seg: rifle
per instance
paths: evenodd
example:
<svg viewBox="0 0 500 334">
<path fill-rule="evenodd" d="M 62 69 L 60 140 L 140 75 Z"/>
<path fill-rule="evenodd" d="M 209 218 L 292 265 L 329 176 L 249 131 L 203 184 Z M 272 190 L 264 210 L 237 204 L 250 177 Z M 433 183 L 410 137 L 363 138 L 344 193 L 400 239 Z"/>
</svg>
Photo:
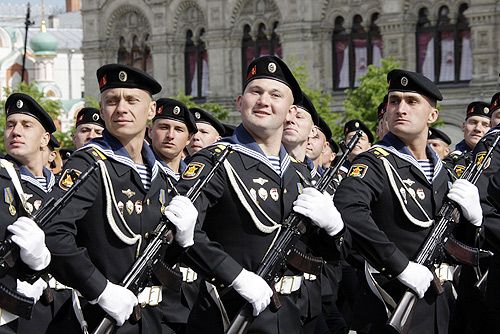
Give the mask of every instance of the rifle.
<svg viewBox="0 0 500 334">
<path fill-rule="evenodd" d="M 154 237 L 149 243 L 139 258 L 134 263 L 121 282 L 120 285 L 130 290 L 136 295 L 141 292 L 154 273 L 159 280 L 163 283 L 164 279 L 162 279 L 154 272 L 158 270 L 163 271 L 163 275 L 168 275 L 169 268 L 162 260 L 164 252 L 174 241 L 174 237 L 169 220 L 163 214 L 160 222 L 153 233 Z M 219 154 L 214 165 L 208 174 L 204 178 L 199 178 L 193 186 L 189 190 L 186 195 L 190 200 L 194 203 L 201 193 L 203 188 L 212 178 L 231 150 L 231 146 L 227 145 Z M 112 332 L 116 323 L 114 319 L 107 314 L 91 334 L 107 334 Z M 136 307 L 133 315 L 137 321 L 140 317 L 140 313 L 138 307 Z"/>
<path fill-rule="evenodd" d="M 451 235 L 456 225 L 459 221 L 460 216 L 458 204 L 448 199 L 446 199 L 437 216 L 441 218 L 434 226 L 426 239 L 417 255 L 415 262 L 423 265 L 430 269 L 434 275 L 433 286 L 438 295 L 444 292 L 439 281 L 434 272 L 435 264 L 441 264 L 445 251 L 448 247 L 448 244 L 454 242 Z M 391 315 L 387 323 L 387 325 L 399 333 L 408 333 L 411 318 L 415 305 L 417 301 L 417 297 L 412 290 L 407 290 Z M 482 173 L 487 167 L 491 156 L 500 139 L 500 132 L 496 137 L 483 158 L 479 161 L 474 161 L 470 163 L 460 177 L 460 179 L 466 179 L 474 185 Z M 485 141 L 486 139 L 480 139 Z"/>
<path fill-rule="evenodd" d="M 43 226 L 49 221 L 61 210 L 65 207 L 74 194 L 96 169 L 98 165 L 96 161 L 83 173 L 79 176 L 74 170 L 68 171 L 68 176 L 73 181 L 73 185 L 69 188 L 63 196 L 56 200 L 52 197 L 31 217 L 39 226 Z M 35 302 L 33 298 L 27 297 L 0 284 L 0 299 L 2 308 L 25 319 L 30 319 Z M 0 244 L 0 277 L 3 277 L 15 264 L 19 256 L 19 246 L 11 240 L 11 235 Z M 47 288 L 42 296 L 44 302 L 49 303 L 53 302 L 53 296 L 51 290 Z M 35 275 L 29 279 L 30 283 L 35 281 L 39 276 Z M 42 278 L 47 281 L 49 279 L 47 274 L 41 274 Z"/>
<path fill-rule="evenodd" d="M 281 306 L 278 295 L 274 286 L 281 278 L 292 258 L 297 256 L 294 247 L 300 236 L 306 232 L 306 227 L 304 223 L 305 217 L 293 211 L 292 211 L 282 225 L 282 230 L 271 249 L 267 252 L 257 270 L 256 274 L 263 278 L 270 286 L 273 290 L 273 295 L 270 306 L 271 311 L 276 312 Z M 337 174 L 339 170 L 356 144 L 362 136 L 362 131 L 358 130 L 345 147 L 341 156 L 336 165 L 328 169 L 316 183 L 315 188 L 321 192 L 325 191 Z M 244 334 L 255 318 L 252 313 L 252 306 L 246 302 L 229 326 L 225 334 Z M 315 269 L 321 272 L 321 263 L 318 268 Z"/>
</svg>

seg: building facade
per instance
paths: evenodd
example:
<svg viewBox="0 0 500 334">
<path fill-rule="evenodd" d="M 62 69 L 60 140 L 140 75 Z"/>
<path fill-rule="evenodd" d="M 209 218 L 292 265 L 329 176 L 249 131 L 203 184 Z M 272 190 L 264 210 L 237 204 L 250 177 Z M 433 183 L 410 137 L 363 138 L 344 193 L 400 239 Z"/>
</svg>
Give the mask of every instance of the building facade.
<svg viewBox="0 0 500 334">
<path fill-rule="evenodd" d="M 449 0 L 445 1 L 407 0 L 140 0 L 87 0 L 82 2 L 84 74 L 86 94 L 97 96 L 96 69 L 106 63 L 117 62 L 126 63 L 146 70 L 163 84 L 162 96 L 170 96 L 182 92 L 197 99 L 218 102 L 232 107 L 236 95 L 242 91 L 242 71 L 253 57 L 266 54 L 276 54 L 288 61 L 305 65 L 309 75 L 309 87 L 331 92 L 333 96 L 332 112 L 342 111 L 346 88 L 355 87 L 369 64 L 378 64 L 381 58 L 391 57 L 400 61 L 406 69 L 422 72 L 439 84 L 445 98 L 441 105 L 441 114 L 447 131 L 456 141 L 462 136 L 460 126 L 464 118 L 467 104 L 474 99 L 488 101 L 498 89 L 500 35 L 495 33 L 499 29 L 500 7 L 493 0 Z"/>
</svg>

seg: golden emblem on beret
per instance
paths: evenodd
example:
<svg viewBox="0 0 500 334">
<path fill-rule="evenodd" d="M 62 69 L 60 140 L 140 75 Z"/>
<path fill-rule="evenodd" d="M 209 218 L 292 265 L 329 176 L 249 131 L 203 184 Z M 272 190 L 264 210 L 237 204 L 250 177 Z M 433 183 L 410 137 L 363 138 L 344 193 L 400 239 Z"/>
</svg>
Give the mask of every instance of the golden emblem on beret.
<svg viewBox="0 0 500 334">
<path fill-rule="evenodd" d="M 23 102 L 20 98 L 18 101 L 17 99 L 16 106 L 18 109 L 19 109 L 23 107 Z"/>
<path fill-rule="evenodd" d="M 402 77 L 401 80 L 401 85 L 405 87 L 408 85 L 408 81 L 407 77 Z"/>
<path fill-rule="evenodd" d="M 175 106 L 173 109 L 173 113 L 174 115 L 178 115 L 180 112 L 180 108 L 179 106 Z"/>
<path fill-rule="evenodd" d="M 98 121 L 99 119 L 99 115 L 97 114 L 93 114 L 92 118 L 94 121 Z"/>
<path fill-rule="evenodd" d="M 201 117 L 201 116 L 199 112 L 195 112 L 195 117 L 196 119 L 200 119 Z"/>
<path fill-rule="evenodd" d="M 127 81 L 127 73 L 124 71 L 120 71 L 118 75 L 118 79 L 123 82 Z"/>
<path fill-rule="evenodd" d="M 276 70 L 276 64 L 273 62 L 272 62 L 268 64 L 268 70 L 270 73 L 274 73 Z"/>
</svg>

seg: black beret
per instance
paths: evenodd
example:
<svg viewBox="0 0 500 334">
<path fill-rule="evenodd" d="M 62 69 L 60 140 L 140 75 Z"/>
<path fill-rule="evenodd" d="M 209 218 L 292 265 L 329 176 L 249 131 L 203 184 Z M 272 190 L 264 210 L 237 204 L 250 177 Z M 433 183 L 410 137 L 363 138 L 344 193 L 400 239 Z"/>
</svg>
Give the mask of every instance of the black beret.
<svg viewBox="0 0 500 334">
<path fill-rule="evenodd" d="M 319 120 L 317 128 L 325 135 L 327 141 L 328 141 L 332 138 L 332 134 L 331 130 L 328 125 L 325 121 L 321 116 L 319 116 Z"/>
<path fill-rule="evenodd" d="M 312 102 L 308 96 L 304 93 L 302 93 L 302 100 L 298 103 L 296 105 L 301 108 L 305 110 L 310 114 L 313 121 L 314 125 L 318 126 L 319 122 L 319 115 L 316 110 Z"/>
<path fill-rule="evenodd" d="M 101 118 L 99 109 L 94 108 L 86 107 L 80 110 L 77 115 L 76 121 L 76 125 L 75 126 L 77 127 L 82 124 L 95 124 L 100 126 L 104 128 L 105 126 L 104 120 Z"/>
<path fill-rule="evenodd" d="M 223 136 L 225 132 L 224 125 L 212 115 L 208 112 L 202 109 L 198 108 L 191 108 L 189 109 L 192 114 L 193 114 L 196 123 L 206 123 L 214 127 L 221 137 L 222 136 Z"/>
<path fill-rule="evenodd" d="M 56 137 L 52 134 L 50 134 L 50 139 L 48 145 L 51 150 L 53 150 L 60 147 L 60 144 Z"/>
<path fill-rule="evenodd" d="M 65 160 L 70 158 L 69 157 L 73 154 L 74 150 L 73 149 L 61 148 L 59 151 L 59 153 L 61 157 L 61 159 Z"/>
<path fill-rule="evenodd" d="M 189 133 L 195 133 L 198 131 L 195 120 L 193 114 L 189 110 L 186 105 L 179 101 L 173 99 L 167 98 L 161 98 L 156 101 L 156 114 L 154 118 L 153 117 L 153 122 L 158 119 L 170 119 L 184 123 L 187 127 Z"/>
<path fill-rule="evenodd" d="M 387 80 L 389 85 L 388 92 L 396 91 L 405 92 L 413 92 L 418 93 L 427 97 L 433 100 L 441 101 L 443 98 L 437 86 L 429 79 L 423 75 L 419 73 L 398 69 L 396 69 L 389 72 L 387 76 Z"/>
<path fill-rule="evenodd" d="M 356 120 L 351 120 L 344 124 L 344 136 L 351 132 L 358 131 L 356 130 L 361 130 L 366 134 L 368 138 L 370 143 L 373 143 L 374 139 L 374 137 L 372 133 L 369 129 L 362 121 L 355 119 Z"/>
<path fill-rule="evenodd" d="M 236 127 L 236 126 L 231 124 L 225 123 L 223 123 L 224 129 L 224 136 L 232 136 Z"/>
<path fill-rule="evenodd" d="M 100 90 L 101 93 L 107 89 L 116 88 L 138 88 L 150 92 L 151 95 L 158 93 L 162 90 L 162 86 L 151 76 L 142 70 L 123 64 L 108 64 L 101 67 L 97 71 L 97 77 Z"/>
<path fill-rule="evenodd" d="M 6 116 L 19 113 L 28 115 L 38 120 L 47 132 L 51 133 L 56 131 L 56 127 L 52 119 L 48 113 L 31 97 L 23 93 L 12 93 L 7 99 L 5 104 Z"/>
<path fill-rule="evenodd" d="M 377 119 L 380 120 L 382 119 L 386 111 L 388 99 L 388 95 L 386 94 L 383 99 L 383 102 L 380 103 L 377 109 Z"/>
<path fill-rule="evenodd" d="M 475 101 L 470 103 L 467 107 L 466 115 L 465 120 L 473 116 L 479 116 L 487 118 L 491 118 L 491 114 L 489 106 L 490 106 L 488 103 L 480 101 Z"/>
<path fill-rule="evenodd" d="M 290 70 L 284 62 L 279 57 L 271 55 L 265 55 L 267 56 L 262 56 L 255 59 L 248 65 L 246 78 L 244 88 L 248 85 L 248 83 L 255 79 L 264 78 L 276 80 L 285 84 L 292 90 L 295 104 L 299 103 L 302 98 L 302 92 L 300 86 Z"/>
<path fill-rule="evenodd" d="M 491 114 L 493 114 L 493 112 L 500 108 L 500 92 L 498 92 L 494 94 L 491 100 L 489 107 Z"/>
<path fill-rule="evenodd" d="M 334 138 L 330 138 L 328 141 L 329 144 L 331 149 L 334 153 L 338 153 L 339 151 L 339 147 L 337 143 L 332 139 Z"/>
<path fill-rule="evenodd" d="M 428 139 L 437 139 L 442 141 L 449 145 L 451 144 L 451 140 L 449 136 L 444 133 L 443 131 L 439 130 L 436 128 L 429 128 L 428 137 Z"/>
</svg>

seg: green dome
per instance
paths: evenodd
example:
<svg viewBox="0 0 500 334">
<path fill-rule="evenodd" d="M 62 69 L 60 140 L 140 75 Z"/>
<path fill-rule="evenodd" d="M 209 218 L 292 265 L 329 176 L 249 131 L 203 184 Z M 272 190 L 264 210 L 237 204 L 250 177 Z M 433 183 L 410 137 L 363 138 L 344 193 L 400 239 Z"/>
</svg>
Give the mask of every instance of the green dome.
<svg viewBox="0 0 500 334">
<path fill-rule="evenodd" d="M 36 55 L 46 55 L 55 54 L 58 46 L 57 39 L 53 35 L 49 33 L 42 27 L 42 30 L 30 39 L 30 46 L 33 51 Z"/>
</svg>

